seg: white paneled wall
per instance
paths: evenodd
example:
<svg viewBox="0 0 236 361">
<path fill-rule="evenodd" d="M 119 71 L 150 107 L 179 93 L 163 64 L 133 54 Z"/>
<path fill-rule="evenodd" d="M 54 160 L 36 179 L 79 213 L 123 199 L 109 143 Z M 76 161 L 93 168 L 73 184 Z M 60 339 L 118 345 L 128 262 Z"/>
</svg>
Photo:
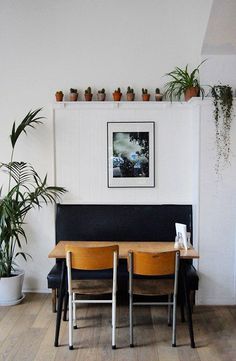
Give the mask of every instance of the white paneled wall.
<svg viewBox="0 0 236 361">
<path fill-rule="evenodd" d="M 119 107 L 114 107 L 111 102 L 103 104 L 99 107 L 96 103 L 90 103 L 86 110 L 80 103 L 74 105 L 68 104 L 66 108 L 55 108 L 56 158 L 56 180 L 58 184 L 62 184 L 71 191 L 63 198 L 63 202 L 82 203 L 154 203 L 192 204 L 193 200 L 193 140 L 193 129 L 192 106 L 184 104 L 152 103 L 147 104 L 143 103 L 120 103 Z M 130 188 L 123 188 L 111 189 L 107 187 L 107 122 L 116 121 L 155 121 L 155 174 L 156 184 L 155 188 L 136 189 Z"/>
</svg>

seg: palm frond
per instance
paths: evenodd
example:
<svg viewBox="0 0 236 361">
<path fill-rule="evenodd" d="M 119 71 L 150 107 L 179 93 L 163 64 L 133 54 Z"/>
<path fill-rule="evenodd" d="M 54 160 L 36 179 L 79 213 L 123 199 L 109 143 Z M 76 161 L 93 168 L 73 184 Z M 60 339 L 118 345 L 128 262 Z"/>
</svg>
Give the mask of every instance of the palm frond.
<svg viewBox="0 0 236 361">
<path fill-rule="evenodd" d="M 39 120 L 44 119 L 44 117 L 37 117 L 37 114 L 43 109 L 41 108 L 40 108 L 33 111 L 29 111 L 28 113 L 19 125 L 16 128 L 16 124 L 14 121 L 13 125 L 12 130 L 10 137 L 13 150 L 18 139 L 22 132 L 26 133 L 26 129 L 29 127 L 35 128 L 33 127 L 37 124 L 43 123 Z"/>
</svg>

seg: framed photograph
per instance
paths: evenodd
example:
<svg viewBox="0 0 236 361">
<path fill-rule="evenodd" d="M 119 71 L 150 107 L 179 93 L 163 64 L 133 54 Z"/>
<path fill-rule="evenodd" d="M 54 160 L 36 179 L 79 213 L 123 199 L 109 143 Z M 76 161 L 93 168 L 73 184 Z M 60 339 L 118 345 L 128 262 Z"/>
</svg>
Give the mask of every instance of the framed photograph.
<svg viewBox="0 0 236 361">
<path fill-rule="evenodd" d="M 154 129 L 155 123 L 151 121 L 134 122 L 107 122 L 107 152 L 108 174 L 108 187 L 155 187 L 155 175 L 154 162 L 155 148 L 154 150 L 155 133 Z"/>
</svg>

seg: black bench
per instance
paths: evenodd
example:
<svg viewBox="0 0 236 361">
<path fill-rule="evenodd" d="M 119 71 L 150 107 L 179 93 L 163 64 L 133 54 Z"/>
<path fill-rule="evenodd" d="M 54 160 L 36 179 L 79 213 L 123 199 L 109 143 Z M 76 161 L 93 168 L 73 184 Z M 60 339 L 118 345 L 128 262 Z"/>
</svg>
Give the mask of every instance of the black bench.
<svg viewBox="0 0 236 361">
<path fill-rule="evenodd" d="M 61 240 L 102 241 L 171 241 L 175 239 L 175 222 L 183 223 L 187 225 L 187 230 L 192 233 L 192 205 L 83 205 L 62 205 L 58 204 L 56 214 L 56 244 Z M 118 300 L 127 300 L 128 290 L 128 276 L 126 260 L 119 261 L 118 276 Z M 57 260 L 55 265 L 48 274 L 48 288 L 55 290 L 59 288 L 60 282 L 62 264 L 60 260 Z M 198 275 L 190 260 L 181 260 L 187 264 L 185 266 L 188 286 L 189 290 L 194 291 L 198 289 Z M 89 271 L 79 271 L 78 275 L 81 279 L 102 278 L 110 277 L 110 273 L 106 271 L 97 273 Z M 182 296 L 181 287 L 179 293 L 179 299 Z M 55 301 L 53 309 L 55 310 Z"/>
</svg>

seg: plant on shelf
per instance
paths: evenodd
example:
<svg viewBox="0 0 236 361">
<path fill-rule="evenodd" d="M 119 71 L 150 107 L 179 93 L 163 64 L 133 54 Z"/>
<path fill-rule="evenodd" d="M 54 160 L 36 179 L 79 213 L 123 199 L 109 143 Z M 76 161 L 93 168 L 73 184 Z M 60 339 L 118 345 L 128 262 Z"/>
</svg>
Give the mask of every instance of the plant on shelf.
<svg viewBox="0 0 236 361">
<path fill-rule="evenodd" d="M 160 89 L 158 88 L 156 88 L 155 93 L 155 97 L 156 101 L 162 101 L 163 97 L 163 94 L 160 93 Z"/>
<path fill-rule="evenodd" d="M 70 101 L 77 101 L 78 99 L 78 90 L 74 88 L 70 88 L 70 93 L 69 97 Z"/>
<path fill-rule="evenodd" d="M 142 88 L 142 100 L 145 101 L 149 101 L 150 99 L 150 94 L 148 93 L 148 89 L 146 89 Z"/>
<path fill-rule="evenodd" d="M 58 91 L 55 93 L 56 101 L 59 102 L 63 101 L 63 99 L 64 95 L 62 91 Z"/>
<path fill-rule="evenodd" d="M 213 98 L 214 111 L 214 115 L 216 134 L 216 148 L 217 156 L 216 160 L 215 169 L 218 175 L 220 168 L 225 166 L 229 163 L 231 134 L 230 135 L 233 113 L 233 93 L 232 88 L 228 85 L 216 85 L 211 88 L 211 94 Z"/>
<path fill-rule="evenodd" d="M 88 87 L 85 91 L 85 92 L 84 96 L 86 101 L 92 101 L 93 93 L 92 95 L 91 87 Z"/>
<path fill-rule="evenodd" d="M 129 85 L 127 89 L 127 95 L 126 93 L 127 98 L 127 101 L 134 101 L 135 97 L 134 89 L 132 89 Z"/>
<path fill-rule="evenodd" d="M 122 96 L 122 94 L 120 88 L 116 88 L 118 89 L 114 90 L 113 95 L 113 100 L 116 101 L 120 101 Z"/>
<path fill-rule="evenodd" d="M 202 64 L 207 60 L 205 59 L 190 73 L 188 69 L 188 65 L 183 69 L 177 67 L 172 71 L 165 75 L 171 78 L 171 80 L 165 84 L 165 95 L 170 98 L 171 102 L 175 98 L 180 99 L 183 94 L 186 102 L 191 98 L 199 96 L 201 94 L 204 98 L 204 89 L 200 86 L 199 77 L 199 69 Z"/>
<path fill-rule="evenodd" d="M 98 90 L 97 96 L 97 100 L 100 101 L 105 101 L 106 97 L 106 93 L 104 88 L 100 89 L 102 90 Z"/>
<path fill-rule="evenodd" d="M 42 122 L 43 117 L 37 115 L 41 109 L 37 109 L 28 113 L 18 126 L 14 121 L 10 137 L 12 150 L 9 163 L 0 163 L 0 170 L 8 176 L 7 186 L 3 185 L 0 189 L 0 304 L 6 304 L 8 305 L 17 303 L 22 296 L 22 291 L 21 289 L 23 281 L 24 273 L 17 270 L 17 258 L 21 255 L 25 261 L 28 255 L 23 251 L 23 242 L 27 243 L 27 236 L 25 232 L 25 219 L 29 212 L 34 208 L 41 208 L 43 203 L 46 204 L 55 202 L 66 190 L 62 187 L 50 186 L 47 185 L 47 175 L 42 179 L 32 165 L 26 162 L 14 160 L 14 154 L 16 145 L 19 137 Z M 16 290 L 13 288 L 16 282 Z"/>
</svg>

